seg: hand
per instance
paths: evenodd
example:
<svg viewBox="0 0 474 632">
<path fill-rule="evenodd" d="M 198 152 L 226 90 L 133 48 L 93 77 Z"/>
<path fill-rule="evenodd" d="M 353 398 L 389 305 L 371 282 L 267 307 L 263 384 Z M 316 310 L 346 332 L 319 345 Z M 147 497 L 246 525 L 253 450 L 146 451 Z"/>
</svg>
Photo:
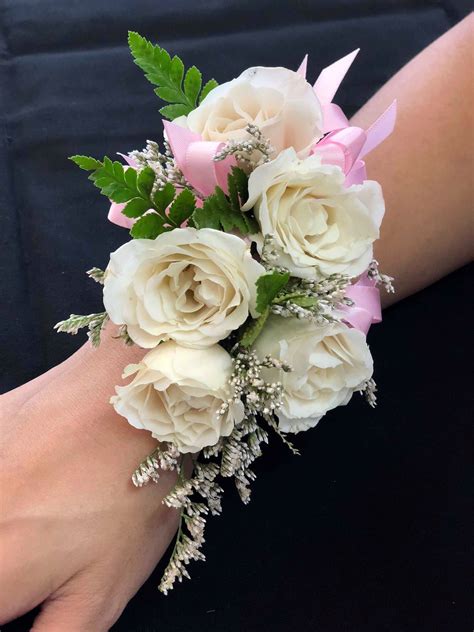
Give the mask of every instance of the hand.
<svg viewBox="0 0 474 632">
<path fill-rule="evenodd" d="M 177 511 L 168 509 L 161 501 L 174 484 L 175 473 L 164 472 L 159 482 L 140 489 L 134 488 L 129 478 L 137 465 L 157 445 L 148 433 L 134 429 L 115 413 L 108 401 L 125 365 L 138 360 L 143 352 L 136 348 L 127 349 L 111 338 L 109 328 L 105 341 L 97 351 L 86 345 L 64 363 L 36 380 L 0 397 L 0 495 L 2 502 L 0 521 L 0 624 L 17 617 L 44 602 L 43 608 L 33 627 L 34 632 L 96 632 L 108 630 L 118 618 L 126 604 L 150 574 L 169 544 L 176 530 L 178 518 Z"/>
</svg>

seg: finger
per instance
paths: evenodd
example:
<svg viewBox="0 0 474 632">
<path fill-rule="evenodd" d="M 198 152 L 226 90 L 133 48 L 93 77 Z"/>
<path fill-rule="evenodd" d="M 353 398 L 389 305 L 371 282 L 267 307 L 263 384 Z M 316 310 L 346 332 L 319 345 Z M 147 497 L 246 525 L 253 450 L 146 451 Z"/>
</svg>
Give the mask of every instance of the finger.
<svg viewBox="0 0 474 632">
<path fill-rule="evenodd" d="M 92 593 L 70 593 L 50 598 L 43 604 L 41 612 L 37 617 L 30 632 L 107 632 L 119 617 L 123 609 L 124 604 L 119 608 L 114 608 L 112 604 L 103 601 Z"/>
</svg>

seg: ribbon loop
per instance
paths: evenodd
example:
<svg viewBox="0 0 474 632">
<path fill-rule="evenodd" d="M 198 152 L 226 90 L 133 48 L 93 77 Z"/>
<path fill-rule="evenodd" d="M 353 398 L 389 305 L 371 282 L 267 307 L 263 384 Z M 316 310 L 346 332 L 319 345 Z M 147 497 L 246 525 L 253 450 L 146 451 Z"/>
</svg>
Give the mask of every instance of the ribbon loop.
<svg viewBox="0 0 474 632">
<path fill-rule="evenodd" d="M 380 299 L 380 293 L 374 281 L 365 274 L 357 282 L 346 289 L 345 295 L 354 302 L 354 306 L 346 306 L 342 308 L 344 313 L 344 319 L 349 325 L 365 334 L 367 334 L 372 324 L 381 322 L 382 318 Z"/>
<path fill-rule="evenodd" d="M 236 165 L 236 159 L 231 155 L 221 161 L 214 161 L 214 157 L 226 144 L 222 142 L 203 141 L 200 135 L 178 125 L 164 121 L 166 135 L 177 164 L 188 182 L 204 196 L 210 196 L 214 191 L 216 186 L 220 186 L 227 194 L 227 176 L 232 166 Z"/>
<path fill-rule="evenodd" d="M 345 174 L 349 173 L 357 159 L 366 141 L 366 134 L 362 128 L 356 127 L 347 127 L 330 133 L 314 147 L 313 152 L 322 156 L 323 163 L 328 164 L 336 164 L 343 170 Z"/>
</svg>

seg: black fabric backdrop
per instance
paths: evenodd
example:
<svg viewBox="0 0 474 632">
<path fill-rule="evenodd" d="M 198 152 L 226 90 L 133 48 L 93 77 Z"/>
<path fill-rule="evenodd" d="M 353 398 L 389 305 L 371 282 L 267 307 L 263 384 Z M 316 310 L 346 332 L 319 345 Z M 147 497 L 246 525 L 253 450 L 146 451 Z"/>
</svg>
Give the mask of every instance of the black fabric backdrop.
<svg viewBox="0 0 474 632">
<path fill-rule="evenodd" d="M 468 270 L 463 269 L 387 311 L 383 324 L 369 334 L 380 392 L 379 406 L 374 412 L 356 397 L 348 408 L 332 412 L 316 429 L 297 439 L 304 455 L 292 458 L 274 441 L 260 467 L 252 504 L 244 508 L 232 493 L 226 497 L 224 515 L 210 523 L 206 548 L 208 563 L 192 566 L 193 578 L 164 599 L 156 590 L 162 565 L 134 598 L 115 627 L 116 632 L 249 631 L 393 632 L 470 630 L 468 589 L 469 561 L 469 480 L 471 381 L 465 356 L 472 319 Z M 402 65 L 467 13 L 468 1 L 402 0 L 225 0 L 161 2 L 157 0 L 0 0 L 0 276 L 2 289 L 0 311 L 1 390 L 9 390 L 66 358 L 84 339 L 53 334 L 52 325 L 70 313 L 86 313 L 100 307 L 100 292 L 83 274 L 92 265 L 105 266 L 109 254 L 127 235 L 106 221 L 106 203 L 66 157 L 77 152 L 100 156 L 139 147 L 162 132 L 156 102 L 150 85 L 131 61 L 126 46 L 126 29 L 138 30 L 223 82 L 250 65 L 285 65 L 296 68 L 306 52 L 310 54 L 308 77 L 316 77 L 317 70 L 360 45 L 362 51 L 338 94 L 338 102 L 351 114 Z M 8 632 L 28 630 L 32 615 L 4 627 Z"/>
</svg>

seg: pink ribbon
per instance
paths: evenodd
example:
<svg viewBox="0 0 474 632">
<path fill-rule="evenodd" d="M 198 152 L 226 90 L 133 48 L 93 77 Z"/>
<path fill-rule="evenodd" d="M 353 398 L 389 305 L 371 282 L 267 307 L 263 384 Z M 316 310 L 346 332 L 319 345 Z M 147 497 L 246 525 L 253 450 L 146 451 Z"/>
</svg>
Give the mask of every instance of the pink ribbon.
<svg viewBox="0 0 474 632">
<path fill-rule="evenodd" d="M 338 164 L 346 175 L 345 186 L 362 183 L 367 177 L 363 157 L 374 149 L 390 135 L 394 128 L 396 117 L 396 101 L 394 101 L 380 117 L 365 131 L 357 127 L 351 127 L 347 118 L 339 106 L 332 101 L 340 85 L 352 64 L 360 49 L 357 49 L 322 70 L 314 85 L 314 90 L 323 110 L 323 132 L 327 135 L 316 144 L 311 152 L 322 155 L 323 163 L 330 164 Z M 297 71 L 300 76 L 306 77 L 306 73 L 308 56 L 306 55 Z"/>
<path fill-rule="evenodd" d="M 352 64 L 360 49 L 357 49 L 322 70 L 314 85 L 314 90 L 316 95 L 322 106 L 324 123 L 323 132 L 327 133 L 336 129 L 348 126 L 348 121 L 340 107 L 333 103 L 332 101 L 339 87 Z"/>
<path fill-rule="evenodd" d="M 216 186 L 221 187 L 227 194 L 227 176 L 232 166 L 236 165 L 236 159 L 231 155 L 221 161 L 214 161 L 214 156 L 225 146 L 224 142 L 203 141 L 200 135 L 192 132 L 185 128 L 167 121 L 163 121 L 166 135 L 177 164 L 187 181 L 204 196 L 210 196 L 214 191 Z"/>
<path fill-rule="evenodd" d="M 364 274 L 357 282 L 346 289 L 345 295 L 354 302 L 354 306 L 346 306 L 342 308 L 344 315 L 344 321 L 348 323 L 353 328 L 357 329 L 367 335 L 371 325 L 382 321 L 380 297 L 380 293 L 376 285 L 375 281 Z"/>
<path fill-rule="evenodd" d="M 396 118 L 396 101 L 394 101 L 376 121 L 365 131 L 361 127 L 347 126 L 329 133 L 314 146 L 311 153 L 321 155 L 323 163 L 338 165 L 346 175 L 345 185 L 359 184 L 367 179 L 365 164 L 362 158 L 384 141 L 393 131 Z"/>
</svg>

